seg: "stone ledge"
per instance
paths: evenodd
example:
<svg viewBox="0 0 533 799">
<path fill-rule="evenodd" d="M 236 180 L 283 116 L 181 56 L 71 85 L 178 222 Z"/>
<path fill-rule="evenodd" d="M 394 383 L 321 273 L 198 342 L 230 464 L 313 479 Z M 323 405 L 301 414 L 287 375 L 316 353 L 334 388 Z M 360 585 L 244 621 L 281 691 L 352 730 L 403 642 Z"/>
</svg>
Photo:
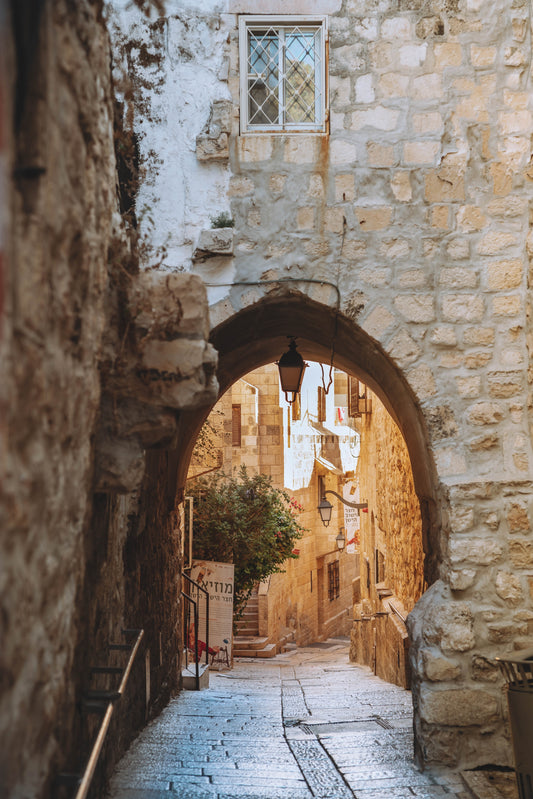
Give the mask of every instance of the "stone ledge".
<svg viewBox="0 0 533 799">
<path fill-rule="evenodd" d="M 234 252 L 234 229 L 230 227 L 217 228 L 201 231 L 195 248 L 192 257 L 193 260 L 201 260 L 215 256 L 233 256 Z"/>
</svg>

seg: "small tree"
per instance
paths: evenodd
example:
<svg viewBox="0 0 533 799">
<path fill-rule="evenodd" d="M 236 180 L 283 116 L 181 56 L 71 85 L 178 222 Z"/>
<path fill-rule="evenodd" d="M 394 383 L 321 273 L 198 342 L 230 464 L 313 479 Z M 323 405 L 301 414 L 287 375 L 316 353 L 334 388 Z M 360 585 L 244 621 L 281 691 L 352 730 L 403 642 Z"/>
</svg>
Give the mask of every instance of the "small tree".
<svg viewBox="0 0 533 799">
<path fill-rule="evenodd" d="M 301 508 L 284 490 L 273 487 L 271 478 L 261 474 L 250 477 L 242 466 L 237 475 L 231 477 L 219 472 L 209 478 L 201 478 L 195 483 L 194 516 L 194 556 L 199 559 L 235 563 L 234 607 L 236 619 L 240 616 L 255 584 L 274 573 L 283 571 L 282 565 L 287 559 L 298 557 L 293 552 L 294 544 L 303 534 L 305 529 L 297 522 L 296 515 Z"/>
</svg>

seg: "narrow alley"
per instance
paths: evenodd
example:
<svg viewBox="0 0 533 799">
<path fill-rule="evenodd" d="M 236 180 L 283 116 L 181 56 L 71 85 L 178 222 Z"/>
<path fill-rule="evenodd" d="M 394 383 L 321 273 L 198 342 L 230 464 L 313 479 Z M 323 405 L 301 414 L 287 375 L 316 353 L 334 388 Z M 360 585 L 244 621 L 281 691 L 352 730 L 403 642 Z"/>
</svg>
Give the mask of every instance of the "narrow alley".
<svg viewBox="0 0 533 799">
<path fill-rule="evenodd" d="M 140 735 L 119 764 L 111 782 L 110 799 L 162 799 L 174 796 L 184 799 L 336 799 L 431 799 L 439 797 L 469 799 L 473 796 L 460 773 L 442 769 L 419 772 L 412 761 L 412 694 L 374 676 L 370 669 L 349 663 L 347 639 L 337 638 L 281 654 L 270 660 L 237 659 L 234 669 L 210 673 L 210 689 L 199 692 L 182 692 Z"/>
</svg>

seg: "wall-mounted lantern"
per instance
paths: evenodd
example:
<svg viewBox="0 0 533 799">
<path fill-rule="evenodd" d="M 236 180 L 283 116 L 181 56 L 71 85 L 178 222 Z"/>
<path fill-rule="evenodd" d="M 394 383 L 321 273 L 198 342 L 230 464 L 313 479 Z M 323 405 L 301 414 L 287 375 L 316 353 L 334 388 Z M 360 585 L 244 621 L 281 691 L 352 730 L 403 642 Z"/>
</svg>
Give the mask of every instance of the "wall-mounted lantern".
<svg viewBox="0 0 533 799">
<path fill-rule="evenodd" d="M 333 505 L 326 499 L 326 494 L 332 494 L 339 499 L 340 502 L 349 507 L 355 508 L 359 510 L 368 510 L 368 503 L 367 501 L 360 503 L 353 503 L 346 500 L 333 490 L 326 490 L 317 508 L 320 514 L 321 519 L 324 526 L 327 527 L 331 519 Z"/>
<path fill-rule="evenodd" d="M 290 337 L 289 350 L 282 355 L 277 363 L 282 391 L 283 391 L 287 402 L 292 405 L 296 400 L 300 391 L 302 381 L 304 372 L 307 366 L 299 352 L 297 352 L 294 337 Z M 292 394 L 292 399 L 289 399 L 289 394 Z"/>
<path fill-rule="evenodd" d="M 343 528 L 341 528 L 336 538 L 337 550 L 341 551 L 344 549 L 346 542 L 345 536 Z"/>
</svg>

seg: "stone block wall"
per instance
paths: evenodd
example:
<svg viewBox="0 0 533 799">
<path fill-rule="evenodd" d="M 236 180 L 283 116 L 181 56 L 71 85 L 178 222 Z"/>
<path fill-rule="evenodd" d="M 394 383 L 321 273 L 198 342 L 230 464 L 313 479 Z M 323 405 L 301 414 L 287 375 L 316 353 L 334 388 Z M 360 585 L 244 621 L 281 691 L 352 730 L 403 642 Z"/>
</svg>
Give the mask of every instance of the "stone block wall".
<svg viewBox="0 0 533 799">
<path fill-rule="evenodd" d="M 353 624 L 350 633 L 350 659 L 356 662 L 367 666 L 373 670 L 375 674 L 383 679 L 407 689 L 411 688 L 411 671 L 409 657 L 409 637 L 404 623 L 384 603 L 384 609 L 373 616 L 360 615 Z"/>
<path fill-rule="evenodd" d="M 362 596 L 371 600 L 374 605 L 379 604 L 377 585 L 382 584 L 393 590 L 408 612 L 412 609 L 424 591 L 424 565 L 423 532 L 419 501 L 415 491 L 408 450 L 399 429 L 378 398 L 372 396 L 372 412 L 363 415 L 360 421 L 361 437 L 361 447 L 357 473 L 359 478 L 360 496 L 368 501 L 368 512 L 361 513 L 361 540 L 360 549 L 362 562 L 366 559 L 370 565 L 370 586 L 368 590 L 366 576 L 362 574 Z M 381 574 L 376 574 L 376 549 L 381 562 Z"/>
<path fill-rule="evenodd" d="M 421 505 L 427 578 L 436 582 L 416 608 L 412 623 L 414 696 L 420 759 L 448 760 L 467 765 L 509 761 L 510 753 L 502 706 L 501 682 L 479 669 L 480 660 L 531 646 L 531 574 L 532 456 L 528 398 L 531 325 L 529 314 L 531 163 L 531 7 L 521 0 L 437 0 L 433 2 L 325 0 L 298 2 L 298 13 L 329 15 L 329 132 L 325 135 L 242 135 L 239 125 L 239 66 L 237 14 L 258 12 L 258 3 L 230 0 L 220 14 L 205 0 L 198 0 L 196 20 L 190 6 L 174 6 L 165 23 L 168 45 L 136 21 L 138 36 L 158 56 L 158 86 L 142 92 L 150 111 L 140 121 L 142 159 L 152 166 L 154 149 L 159 160 L 140 192 L 146 202 L 161 211 L 156 239 L 171 236 L 164 270 L 191 269 L 210 282 L 211 326 L 216 329 L 253 307 L 267 314 L 277 296 L 290 292 L 317 303 L 316 326 L 333 310 L 373 352 L 375 364 L 382 355 L 408 393 L 420 425 L 415 435 L 403 401 L 355 345 L 335 350 L 339 362 L 365 379 L 393 414 L 412 454 L 423 440 L 424 458 L 411 459 Z M 193 262 L 195 242 L 214 208 L 231 212 L 234 222 L 233 254 Z M 215 136 L 210 120 L 223 119 L 215 102 L 230 101 L 225 110 L 217 157 L 206 161 L 206 141 Z M 453 662 L 440 681 L 431 680 L 423 666 L 426 651 Z M 168 179 L 176 145 L 171 133 L 189 137 L 188 153 L 173 181 Z M 450 715 L 451 702 L 471 695 L 472 711 L 485 700 L 491 713 Z M 150 88 L 153 68 L 132 58 L 138 76 Z M 285 11 L 277 0 L 263 0 L 260 13 L 276 15 Z M 458 617 L 465 636 L 448 635 Z M 186 197 L 175 215 L 170 208 L 176 195 Z M 272 338 L 296 332 L 275 328 Z M 202 99 L 192 103 L 200 79 Z M 176 108 L 190 124 L 178 125 Z M 324 332 L 328 353 L 334 333 Z"/>
<path fill-rule="evenodd" d="M 72 737 L 80 733 L 76 709 L 83 677 L 75 670 L 81 659 L 77 646 L 86 639 L 86 567 L 90 561 L 97 569 L 106 558 L 107 532 L 90 528 L 94 458 L 93 442 L 100 406 L 100 361 L 107 318 L 108 252 L 123 250 L 116 208 L 112 94 L 107 33 L 98 18 L 98 4 L 10 3 L 3 21 L 3 58 L 7 58 L 7 91 L 2 109 L 7 148 L 5 175 L 10 176 L 5 199 L 8 211 L 5 257 L 5 296 L 0 383 L 7 435 L 1 466 L 0 522 L 2 623 L 0 662 L 0 793 L 5 796 L 47 796 L 54 776 L 73 753 Z M 105 620 L 100 618 L 103 639 L 120 632 L 120 596 L 105 601 Z"/>
<path fill-rule="evenodd" d="M 182 542 L 179 520 L 175 511 L 176 479 L 171 449 L 177 428 L 179 409 L 215 399 L 214 356 L 207 342 L 207 310 L 204 286 L 192 275 L 174 275 L 162 285 L 159 276 L 138 276 L 136 236 L 120 216 L 115 148 L 115 101 L 111 73 L 111 50 L 101 2 L 33 2 L 20 0 L 1 6 L 0 146 L 3 187 L 1 218 L 0 398 L 2 451 L 0 458 L 0 795 L 7 797 L 49 797 L 57 773 L 79 769 L 91 743 L 80 703 L 90 680 L 90 666 L 109 663 L 108 643 L 123 640 L 122 628 L 145 627 L 145 643 L 130 683 L 127 701 L 105 751 L 100 778 L 141 724 L 179 685 L 179 575 Z M 145 679 L 148 654 L 151 697 L 147 703 Z M 146 449 L 160 446 L 163 451 L 145 455 Z M 95 793 L 103 794 L 103 783 L 95 784 Z"/>
</svg>

